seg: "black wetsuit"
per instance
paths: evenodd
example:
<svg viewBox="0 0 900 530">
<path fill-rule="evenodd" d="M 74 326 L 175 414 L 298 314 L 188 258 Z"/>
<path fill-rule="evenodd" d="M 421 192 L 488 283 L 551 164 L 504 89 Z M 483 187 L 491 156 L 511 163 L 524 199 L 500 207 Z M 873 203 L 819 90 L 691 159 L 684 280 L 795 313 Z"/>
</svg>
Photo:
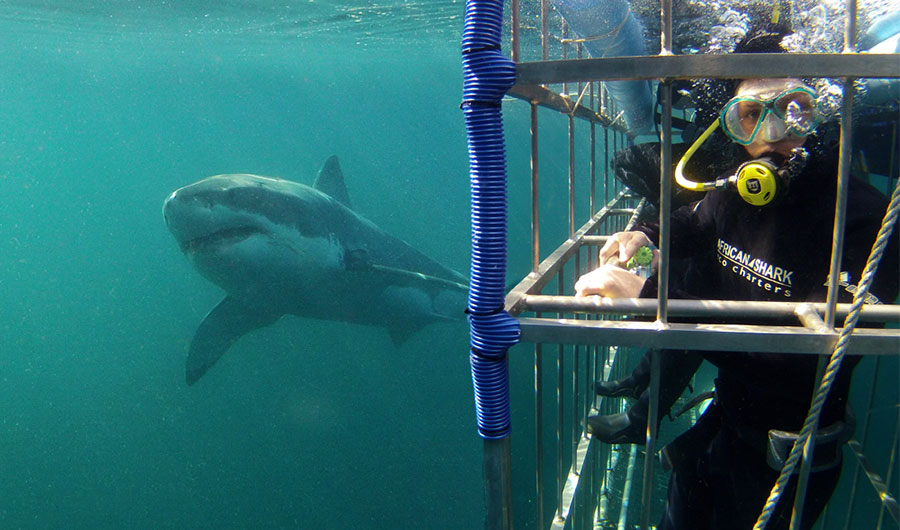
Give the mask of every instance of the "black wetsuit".
<svg viewBox="0 0 900 530">
<path fill-rule="evenodd" d="M 799 431 L 807 413 L 814 387 L 817 359 L 814 355 L 707 351 L 677 355 L 664 353 L 661 406 L 664 411 L 675 401 L 703 357 L 718 367 L 717 399 L 704 415 L 706 419 L 701 437 L 693 439 L 693 458 L 686 458 L 675 465 L 670 483 L 666 517 L 660 528 L 670 530 L 751 529 L 779 472 L 768 467 L 762 441 L 769 429 Z M 825 300 L 832 242 L 836 166 L 832 160 L 825 164 L 812 165 L 792 182 L 789 192 L 773 206 L 757 207 L 747 204 L 733 191 L 712 191 L 702 200 L 672 212 L 672 258 L 689 258 L 695 280 L 681 283 L 693 292 L 672 292 L 669 296 L 734 300 L 804 302 Z M 845 240 L 841 270 L 849 273 L 849 284 L 857 285 L 886 208 L 886 198 L 864 182 L 854 179 L 849 186 Z M 851 374 L 860 357 L 846 356 L 830 393 L 819 424 L 822 428 L 844 419 Z M 898 294 L 898 235 L 895 229 L 870 292 L 886 303 L 892 303 Z M 810 528 L 832 493 L 840 472 L 840 466 L 811 475 L 802 527 Z M 791 485 L 767 529 L 787 528 L 794 494 Z M 628 411 L 633 421 L 644 421 L 646 406 L 645 400 Z M 657 285 L 654 277 L 645 284 L 642 296 L 655 296 Z M 646 224 L 640 228 L 657 244 L 657 227 Z M 840 302 L 850 302 L 853 297 L 842 288 Z M 770 320 L 764 323 L 798 325 L 795 318 L 784 322 Z"/>
</svg>

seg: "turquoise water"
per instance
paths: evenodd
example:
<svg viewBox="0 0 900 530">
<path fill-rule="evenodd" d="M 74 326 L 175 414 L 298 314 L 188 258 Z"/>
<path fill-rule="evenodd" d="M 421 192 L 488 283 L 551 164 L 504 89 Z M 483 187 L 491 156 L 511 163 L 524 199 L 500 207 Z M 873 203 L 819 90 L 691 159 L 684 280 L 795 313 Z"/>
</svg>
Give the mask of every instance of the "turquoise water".
<svg viewBox="0 0 900 530">
<path fill-rule="evenodd" d="M 105 528 L 473 528 L 482 525 L 481 444 L 475 429 L 465 325 L 433 325 L 397 349 L 382 329 L 290 318 L 241 340 L 204 380 L 189 389 L 184 382 L 184 358 L 195 327 L 222 294 L 189 265 L 166 229 L 160 210 L 172 190 L 218 172 L 247 172 L 291 178 L 309 184 L 328 155 L 339 155 L 356 210 L 445 265 L 466 273 L 468 268 L 468 188 L 457 30 L 462 5 L 447 1 L 422 12 L 400 5 L 384 15 L 317 2 L 285 9 L 278 3 L 213 3 L 201 8 L 164 2 L 65 2 L 0 4 L 0 271 L 0 371 L 2 378 L 0 433 L 0 528 Z M 360 31 L 353 14 L 367 21 Z"/>
<path fill-rule="evenodd" d="M 312 182 L 321 164 L 333 153 L 340 158 L 353 204 L 361 214 L 443 264 L 466 274 L 469 261 L 468 162 L 460 102 L 462 80 L 458 49 L 462 1 L 366 3 L 323 1 L 284 4 L 266 1 L 190 3 L 82 0 L 0 3 L 0 305 L 0 449 L 0 528 L 44 529 L 193 528 L 407 528 L 454 529 L 483 527 L 482 444 L 476 433 L 468 361 L 468 331 L 464 324 L 432 324 L 398 349 L 382 329 L 290 317 L 240 340 L 204 379 L 189 389 L 184 382 L 184 357 L 197 324 L 223 294 L 191 267 L 166 229 L 160 208 L 172 190 L 213 174 L 246 172 Z M 530 270 L 528 108 L 523 102 L 505 104 L 510 173 L 510 281 Z M 567 236 L 567 119 L 545 113 L 541 118 L 542 255 Z M 530 347 L 518 346 L 513 361 L 516 528 L 534 528 Z M 586 145 L 578 141 L 577 167 L 587 167 Z"/>
<path fill-rule="evenodd" d="M 17 2 L 0 4 L 0 229 L 0 410 L 0 475 L 0 528 L 169 528 L 476 528 L 483 525 L 481 442 L 477 435 L 468 362 L 468 328 L 463 324 L 432 324 L 398 349 L 382 329 L 287 317 L 272 327 L 242 338 L 202 381 L 189 389 L 184 382 L 184 358 L 195 327 L 223 295 L 192 268 L 166 229 L 161 210 L 164 198 L 177 188 L 214 174 L 247 172 L 312 182 L 321 164 L 332 154 L 339 156 L 353 204 L 361 214 L 443 264 L 467 274 L 469 261 L 468 160 L 460 102 L 462 81 L 458 49 L 462 10 L 461 2 L 350 7 L 334 2 L 299 4 L 220 2 L 192 7 L 162 0 L 155 2 Z M 513 127 L 511 169 L 528 178 L 527 105 L 515 104 L 508 117 Z M 566 166 L 565 120 L 549 121 L 544 164 Z M 510 231 L 517 244 L 511 278 L 529 270 L 527 221 Z M 552 208 L 565 212 L 565 181 L 543 190 Z M 527 216 L 528 186 L 523 180 L 510 200 Z M 566 225 L 547 229 L 547 241 L 559 241 Z"/>
</svg>

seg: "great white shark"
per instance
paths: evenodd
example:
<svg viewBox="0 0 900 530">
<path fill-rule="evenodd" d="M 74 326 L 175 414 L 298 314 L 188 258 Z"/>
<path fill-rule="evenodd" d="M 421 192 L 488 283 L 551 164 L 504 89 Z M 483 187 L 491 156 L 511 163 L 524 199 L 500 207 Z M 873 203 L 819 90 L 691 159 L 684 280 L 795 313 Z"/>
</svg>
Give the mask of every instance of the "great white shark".
<svg viewBox="0 0 900 530">
<path fill-rule="evenodd" d="M 186 363 L 186 382 L 193 385 L 242 335 L 275 322 L 285 314 L 385 327 L 397 345 L 428 323 L 465 318 L 466 278 L 433 260 L 353 211 L 337 157 L 331 156 L 324 164 L 313 187 L 292 181 L 247 174 L 226 174 L 209 177 L 173 192 L 164 202 L 163 212 L 168 228 L 185 254 L 202 275 L 225 291 L 225 297 L 202 320 L 191 342 Z"/>
</svg>

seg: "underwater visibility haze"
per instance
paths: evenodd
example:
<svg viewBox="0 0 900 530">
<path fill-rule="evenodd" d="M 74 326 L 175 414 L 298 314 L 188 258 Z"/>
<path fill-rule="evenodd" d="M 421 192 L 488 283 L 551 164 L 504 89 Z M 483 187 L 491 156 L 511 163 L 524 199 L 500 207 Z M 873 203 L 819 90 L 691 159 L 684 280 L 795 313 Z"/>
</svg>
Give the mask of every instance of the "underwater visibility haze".
<svg viewBox="0 0 900 530">
<path fill-rule="evenodd" d="M 456 528 L 480 526 L 483 513 L 479 441 L 475 429 L 465 323 L 429 325 L 398 348 L 381 328 L 291 317 L 241 340 L 209 375 L 191 388 L 184 383 L 184 362 L 194 329 L 223 294 L 193 269 L 167 230 L 162 215 L 163 200 L 177 188 L 220 173 L 256 173 L 312 185 L 320 166 L 332 155 L 339 156 L 355 211 L 440 263 L 465 274 L 468 267 L 468 186 L 464 128 L 458 106 L 461 90 L 457 23 L 445 17 L 461 17 L 461 4 L 446 2 L 434 8 L 359 9 L 323 2 L 285 6 L 281 3 L 75 2 L 0 3 L 0 195 L 0 346 L 3 383 L 0 445 L 3 449 L 0 524 L 1 528 Z"/>
<path fill-rule="evenodd" d="M 415 528 L 450 530 L 483 527 L 482 443 L 476 432 L 465 320 L 432 323 L 397 342 L 381 327 L 289 315 L 238 340 L 205 376 L 190 387 L 185 383 L 185 360 L 196 328 L 224 294 L 193 267 L 167 229 L 162 204 L 173 191 L 217 174 L 254 174 L 312 186 L 322 165 L 337 155 L 353 211 L 442 266 L 468 276 L 470 246 L 468 161 L 462 111 L 462 71 L 459 51 L 464 9 L 463 0 L 360 2 L 330 0 L 221 2 L 47 0 L 0 2 L 0 298 L 0 448 L 0 529 Z M 509 281 L 517 281 L 530 271 L 529 108 L 524 102 L 503 104 L 510 182 Z M 568 238 L 567 117 L 541 114 L 541 252 Z M 524 345 L 512 355 L 513 440 L 524 450 L 513 454 L 517 528 L 535 529 L 533 495 L 533 359 Z M 658 3 L 635 0 L 634 9 L 648 24 L 645 36 L 652 54 Z M 682 3 L 696 12 L 725 16 L 721 2 L 694 0 Z M 536 24 L 528 23 L 525 58 L 534 60 Z M 575 146 L 579 167 L 587 167 L 589 144 L 581 137 Z M 524 2 L 524 19 L 534 21 L 537 2 Z M 379 312 L 378 304 L 360 298 L 366 311 Z M 683 38 L 679 51 L 687 54 L 695 43 Z M 589 213 L 583 203 L 577 207 L 576 220 Z M 809 47 L 819 33 L 796 45 Z"/>
</svg>

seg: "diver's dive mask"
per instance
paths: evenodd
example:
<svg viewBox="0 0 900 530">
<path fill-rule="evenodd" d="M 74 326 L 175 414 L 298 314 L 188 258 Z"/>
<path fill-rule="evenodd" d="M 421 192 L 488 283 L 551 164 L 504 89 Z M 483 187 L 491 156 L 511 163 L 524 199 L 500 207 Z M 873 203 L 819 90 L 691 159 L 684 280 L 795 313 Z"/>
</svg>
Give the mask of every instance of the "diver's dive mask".
<svg viewBox="0 0 900 530">
<path fill-rule="evenodd" d="M 716 119 L 700 136 L 685 153 L 675 168 L 675 180 L 681 186 L 692 191 L 704 191 L 733 187 L 746 202 L 755 206 L 764 206 L 770 204 L 780 196 L 784 196 L 788 186 L 794 175 L 800 172 L 806 164 L 808 152 L 801 147 L 794 149 L 790 158 L 786 161 L 779 155 L 774 153 L 741 164 L 733 174 L 707 182 L 695 182 L 687 179 L 684 175 L 684 167 L 693 155 L 719 125 L 720 121 Z"/>
<path fill-rule="evenodd" d="M 783 139 L 790 135 L 801 137 L 808 135 L 816 128 L 819 119 L 816 104 L 816 92 L 805 86 L 788 89 L 770 99 L 748 96 L 733 97 L 720 111 L 720 122 L 724 131 L 732 140 L 741 145 L 750 145 L 758 137 L 766 142 L 773 143 Z"/>
</svg>

